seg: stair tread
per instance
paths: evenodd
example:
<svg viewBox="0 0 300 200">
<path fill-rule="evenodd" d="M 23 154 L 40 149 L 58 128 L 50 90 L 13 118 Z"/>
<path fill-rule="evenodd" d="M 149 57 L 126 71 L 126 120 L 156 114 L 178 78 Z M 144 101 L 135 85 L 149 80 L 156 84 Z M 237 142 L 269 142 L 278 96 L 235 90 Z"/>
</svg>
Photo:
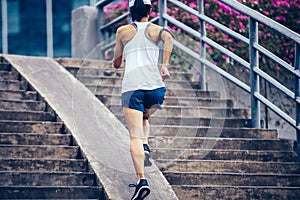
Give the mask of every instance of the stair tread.
<svg viewBox="0 0 300 200">
<path fill-rule="evenodd" d="M 245 161 L 243 160 L 250 161 L 257 161 L 268 162 L 272 161 L 293 162 L 297 162 L 297 155 L 295 151 L 291 150 L 248 150 L 226 149 L 202 149 L 198 148 L 192 149 L 188 147 L 184 149 L 174 148 L 152 148 L 152 157 L 156 159 L 182 159 L 197 160 L 201 159 L 210 160 L 232 160 Z"/>
<path fill-rule="evenodd" d="M 167 174 L 179 174 L 183 176 L 186 175 L 221 175 L 219 176 L 224 175 L 243 176 L 265 176 L 270 177 L 274 176 L 281 177 L 295 177 L 300 178 L 300 174 L 278 174 L 260 173 L 243 173 L 225 172 L 188 172 L 184 171 L 178 172 L 169 172 L 167 171 L 162 173 Z"/>
<path fill-rule="evenodd" d="M 262 153 L 266 152 L 266 153 L 283 152 L 292 153 L 296 153 L 295 151 L 291 150 L 258 150 L 246 150 L 228 149 L 208 149 L 198 148 L 200 149 L 194 148 L 189 148 L 181 149 L 183 148 L 166 147 L 151 147 L 151 150 L 166 150 L 183 151 L 181 150 L 190 151 L 212 151 L 212 152 L 216 151 L 233 152 L 241 152 L 252 153 L 250 152 L 258 153 Z"/>
<path fill-rule="evenodd" d="M 54 199 L 58 200 L 67 199 L 85 199 L 90 200 L 94 199 L 105 200 L 103 190 L 104 190 L 102 186 L 6 186 L 0 188 L 0 191 L 4 198 L 11 199 L 21 199 L 25 200 L 34 199 L 38 200 L 39 199 Z"/>
<path fill-rule="evenodd" d="M 176 109 L 199 109 L 216 110 L 243 110 L 248 111 L 248 109 L 242 108 L 232 108 L 216 107 L 210 107 L 200 106 L 194 107 L 196 106 L 179 105 L 163 105 L 163 109 L 175 108 Z M 110 104 L 109 107 L 115 106 L 116 107 L 122 107 L 122 105 L 120 104 Z M 155 116 L 154 114 L 153 116 Z"/>
<path fill-rule="evenodd" d="M 154 161 L 159 162 L 195 162 L 195 163 L 199 162 L 216 163 L 214 162 L 231 163 L 238 163 L 255 164 L 274 164 L 287 165 L 291 165 L 300 166 L 300 163 L 294 162 L 277 162 L 271 161 L 267 162 L 257 161 L 253 161 L 229 160 L 213 160 L 197 159 L 191 160 L 193 159 L 157 159 Z M 299 172 L 300 174 L 300 171 Z"/>
<path fill-rule="evenodd" d="M 261 141 L 269 141 L 282 142 L 287 143 L 291 142 L 287 140 L 273 139 L 262 139 L 244 138 L 228 138 L 210 137 L 194 137 L 176 136 L 177 137 L 169 136 L 149 136 L 149 140 L 150 138 L 153 139 L 159 138 L 168 139 L 176 139 L 199 140 L 215 140 L 222 141 L 220 140 L 237 141 L 254 141 L 252 142 Z"/>
<path fill-rule="evenodd" d="M 5 102 L 9 102 L 24 103 L 22 102 L 28 103 L 26 102 L 31 103 L 46 103 L 43 101 L 33 100 L 27 99 L 29 100 L 23 99 L 25 100 L 11 99 L 1 99 L 0 97 L 0 102 L 3 102 L 1 101 Z"/>
<path fill-rule="evenodd" d="M 184 185 L 172 185 L 172 187 L 179 187 L 196 188 L 243 188 L 247 189 L 251 188 L 256 189 L 300 189 L 300 187 L 296 186 L 250 186 L 252 185 L 248 186 L 240 185 L 242 186 L 222 185 L 186 185 L 182 184 Z"/>
<path fill-rule="evenodd" d="M 44 144 L 51 145 L 62 145 L 62 144 L 66 145 L 70 145 L 72 142 L 71 134 L 59 134 L 33 133 L 0 133 L 0 145 L 26 145 L 24 144 L 31 145 L 46 145 Z"/>
<path fill-rule="evenodd" d="M 9 161 L 66 161 L 81 162 L 85 162 L 89 160 L 82 158 L 74 159 L 76 158 L 63 158 L 65 159 L 59 158 L 0 158 L 0 160 Z"/>
<path fill-rule="evenodd" d="M 17 120 L 0 120 L 0 123 L 17 123 L 22 124 L 20 123 L 29 124 L 57 124 L 62 125 L 64 124 L 63 122 L 59 122 L 43 121 L 25 121 L 19 120 L 21 121 Z"/>
<path fill-rule="evenodd" d="M 195 99 L 199 101 L 199 100 L 204 101 L 232 101 L 231 99 L 223 98 L 217 98 L 211 97 L 213 98 L 201 97 L 196 97 L 198 96 L 193 97 L 177 96 L 167 96 L 169 95 L 165 96 L 165 100 L 168 99 L 178 99 L 195 100 Z M 100 95 L 104 96 L 119 97 L 121 98 L 121 94 L 119 92 L 118 94 L 112 93 L 100 93 L 102 94 L 97 94 L 97 96 L 101 96 Z"/>
<path fill-rule="evenodd" d="M 200 119 L 215 120 L 222 120 L 226 119 L 235 120 L 252 120 L 247 118 L 248 119 L 241 118 L 243 119 L 236 117 L 209 117 L 201 116 L 197 117 L 181 116 L 180 117 L 176 116 L 158 116 L 154 114 L 152 116 L 151 114 L 150 121 L 153 118 L 162 118 L 167 119 L 165 118 L 176 119 L 198 119 L 202 120 Z M 122 113 L 116 113 L 113 115 L 118 116 L 124 116 L 124 114 Z M 244 126 L 243 128 L 245 128 Z"/>
</svg>

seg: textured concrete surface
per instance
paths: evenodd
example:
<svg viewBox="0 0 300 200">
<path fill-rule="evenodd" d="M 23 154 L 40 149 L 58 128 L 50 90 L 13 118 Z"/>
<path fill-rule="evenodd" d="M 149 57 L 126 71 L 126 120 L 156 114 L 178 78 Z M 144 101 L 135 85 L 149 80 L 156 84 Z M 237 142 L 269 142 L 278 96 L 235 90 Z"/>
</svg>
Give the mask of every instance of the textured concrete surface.
<svg viewBox="0 0 300 200">
<path fill-rule="evenodd" d="M 50 58 L 3 55 L 21 74 L 41 95 L 55 111 L 72 133 L 104 187 L 107 193 L 108 199 L 120 200 L 121 199 L 130 199 L 134 191 L 128 188 L 128 184 L 133 183 L 136 181 L 133 167 L 129 151 L 129 135 L 127 130 L 105 106 L 80 82 L 56 62 Z M 148 199 L 157 200 L 165 199 L 170 200 L 177 198 L 171 187 L 157 167 L 155 165 L 147 169 L 146 173 L 152 192 Z"/>
<path fill-rule="evenodd" d="M 96 8 L 92 6 L 82 6 L 82 7 L 75 9 L 72 13 L 72 57 L 77 58 L 86 58 L 87 56 L 90 58 L 97 58 L 100 56 L 96 55 L 92 55 L 90 54 L 93 49 L 97 46 L 98 42 L 98 31 L 97 27 L 98 13 L 97 8 Z"/>
</svg>

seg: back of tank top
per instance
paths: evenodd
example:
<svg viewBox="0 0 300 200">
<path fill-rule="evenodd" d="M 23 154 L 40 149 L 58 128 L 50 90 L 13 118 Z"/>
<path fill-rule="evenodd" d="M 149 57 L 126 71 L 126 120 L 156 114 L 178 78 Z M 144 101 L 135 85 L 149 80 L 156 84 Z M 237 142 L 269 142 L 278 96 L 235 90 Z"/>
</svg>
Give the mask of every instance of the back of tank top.
<svg viewBox="0 0 300 200">
<path fill-rule="evenodd" d="M 155 42 L 146 36 L 146 32 L 151 23 L 147 22 L 135 22 L 136 28 L 137 29 L 136 34 L 131 40 L 126 43 L 124 48 L 125 64 L 125 72 L 124 77 L 122 83 L 122 93 L 129 91 L 140 90 L 138 89 L 147 90 L 151 90 L 156 89 L 161 87 L 165 87 L 160 74 L 158 67 L 159 48 Z"/>
</svg>

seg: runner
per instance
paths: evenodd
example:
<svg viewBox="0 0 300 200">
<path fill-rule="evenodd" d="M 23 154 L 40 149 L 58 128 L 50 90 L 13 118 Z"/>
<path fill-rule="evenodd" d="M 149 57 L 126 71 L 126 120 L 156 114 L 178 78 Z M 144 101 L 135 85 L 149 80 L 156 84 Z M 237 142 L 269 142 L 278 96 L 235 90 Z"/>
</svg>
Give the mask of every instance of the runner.
<svg viewBox="0 0 300 200">
<path fill-rule="evenodd" d="M 173 46 L 173 42 L 171 34 L 165 29 L 149 22 L 149 15 L 151 11 L 151 0 L 132 0 L 129 2 L 130 12 L 133 23 L 119 27 L 117 31 L 116 40 L 116 46 L 114 52 L 113 66 L 119 69 L 124 59 L 125 65 L 125 72 L 122 84 L 122 105 L 127 125 L 130 135 L 130 149 L 131 155 L 137 176 L 137 183 L 129 185 L 136 188 L 132 200 L 141 200 L 148 196 L 150 192 L 149 186 L 144 174 L 144 166 L 151 166 L 150 155 L 150 149 L 148 143 L 148 139 L 150 131 L 149 118 L 157 109 L 161 109 L 164 99 L 166 90 L 164 80 L 170 76 L 168 69 L 169 60 Z M 164 51 L 163 62 L 160 69 L 158 64 L 159 50 L 158 44 L 164 41 Z"/>
</svg>

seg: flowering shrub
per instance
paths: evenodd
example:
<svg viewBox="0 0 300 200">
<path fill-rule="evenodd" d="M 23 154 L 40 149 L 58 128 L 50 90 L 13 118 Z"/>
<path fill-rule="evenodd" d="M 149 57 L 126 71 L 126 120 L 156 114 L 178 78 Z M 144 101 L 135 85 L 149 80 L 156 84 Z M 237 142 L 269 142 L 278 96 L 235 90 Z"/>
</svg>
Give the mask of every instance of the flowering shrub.
<svg viewBox="0 0 300 200">
<path fill-rule="evenodd" d="M 300 0 L 237 0 L 241 3 L 265 15 L 300 34 Z M 237 11 L 222 3 L 218 0 L 205 0 L 205 14 L 213 19 L 248 38 L 249 33 L 248 26 L 248 17 L 243 15 Z M 293 63 L 295 49 L 293 43 L 287 40 L 272 30 L 261 24 L 259 26 L 259 40 L 260 44 L 273 53 L 289 63 Z M 249 46 L 236 39 L 231 37 L 220 30 L 207 23 L 206 24 L 207 37 L 233 52 L 247 61 L 249 58 Z M 172 17 L 187 25 L 195 30 L 200 31 L 199 19 L 196 17 L 170 3 L 168 3 L 167 13 Z M 173 31 L 177 40 L 194 50 L 199 52 L 200 43 L 198 39 L 190 36 L 179 28 L 169 24 L 169 29 Z M 228 71 L 233 65 L 237 66 L 237 64 L 215 49 L 207 46 L 207 50 L 208 54 L 217 65 Z M 128 8 L 128 4 L 127 0 L 123 0 L 105 7 L 106 21 L 113 19 L 122 14 L 127 12 Z M 266 57 L 260 55 L 260 61 L 261 67 L 265 70 L 271 69 L 276 72 L 285 72 L 282 68 L 275 64 Z M 182 2 L 192 8 L 196 10 L 198 6 L 196 0 L 179 0 Z M 153 2 L 153 12 L 149 15 L 153 18 L 158 15 L 158 2 Z M 248 70 L 240 67 L 236 70 L 230 70 L 236 76 L 242 72 L 248 73 Z M 287 73 L 286 77 L 287 79 L 291 77 Z M 175 60 L 179 62 L 179 58 Z M 127 22 L 123 22 L 120 25 Z"/>
</svg>

